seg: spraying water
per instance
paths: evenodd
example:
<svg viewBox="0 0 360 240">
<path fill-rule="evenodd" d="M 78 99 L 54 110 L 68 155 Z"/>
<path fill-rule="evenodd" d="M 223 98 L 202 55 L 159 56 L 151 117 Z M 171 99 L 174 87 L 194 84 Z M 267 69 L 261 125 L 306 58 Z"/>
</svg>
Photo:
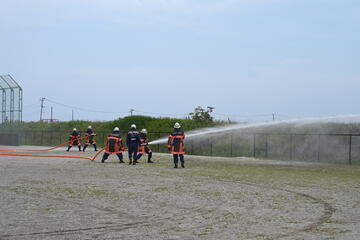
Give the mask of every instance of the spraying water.
<svg viewBox="0 0 360 240">
<path fill-rule="evenodd" d="M 202 136 L 208 135 L 212 135 L 217 133 L 221 133 L 221 134 L 225 132 L 238 130 L 252 128 L 268 126 L 273 126 L 281 124 L 297 123 L 298 124 L 306 124 L 324 122 L 334 122 L 349 123 L 360 122 L 360 114 L 354 114 L 352 115 L 341 115 L 321 117 L 304 118 L 300 118 L 287 120 L 268 122 L 249 123 L 245 124 L 235 124 L 223 127 L 204 128 L 197 130 L 188 132 L 186 135 L 186 139 L 190 139 Z M 156 144 L 163 144 L 167 142 L 168 138 L 164 137 L 154 141 L 150 142 L 151 145 Z"/>
</svg>

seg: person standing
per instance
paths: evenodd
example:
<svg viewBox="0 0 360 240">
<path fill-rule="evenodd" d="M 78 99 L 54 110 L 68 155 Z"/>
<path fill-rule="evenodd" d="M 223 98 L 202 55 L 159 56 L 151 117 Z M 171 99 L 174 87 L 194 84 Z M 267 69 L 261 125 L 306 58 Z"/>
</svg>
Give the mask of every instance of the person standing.
<svg viewBox="0 0 360 240">
<path fill-rule="evenodd" d="M 149 141 L 147 137 L 147 131 L 146 129 L 142 129 L 140 133 L 140 139 L 141 143 L 139 147 L 139 154 L 137 156 L 137 160 L 139 160 L 144 154 L 148 154 L 148 163 L 153 163 L 152 159 L 151 161 L 152 155 L 152 151 L 148 145 Z"/>
<path fill-rule="evenodd" d="M 79 149 L 80 152 L 81 150 L 81 141 L 80 143 L 81 137 L 79 133 L 78 133 L 76 128 L 73 128 L 73 131 L 69 137 L 69 145 L 67 150 L 65 151 L 69 151 L 73 146 L 77 145 Z"/>
<path fill-rule="evenodd" d="M 85 134 L 85 138 L 86 142 L 83 148 L 83 151 L 85 151 L 85 150 L 89 145 L 93 145 L 95 151 L 97 151 L 97 148 L 95 139 L 96 133 L 93 132 L 92 127 L 93 126 L 88 126 L 88 127 Z"/>
<path fill-rule="evenodd" d="M 131 131 L 128 132 L 126 140 L 126 143 L 128 147 L 129 161 L 129 165 L 134 164 L 132 165 L 136 165 L 137 161 L 137 157 L 139 145 L 141 144 L 140 135 L 138 131 L 136 130 L 136 126 L 137 125 L 133 124 L 131 126 Z"/>
<path fill-rule="evenodd" d="M 168 148 L 171 152 L 173 155 L 174 164 L 174 168 L 178 168 L 178 163 L 180 157 L 181 167 L 185 169 L 185 165 L 184 154 L 185 154 L 184 149 L 184 143 L 185 135 L 183 131 L 181 130 L 181 126 L 179 123 L 175 123 L 174 128 L 174 130 L 170 135 L 168 139 Z"/>
<path fill-rule="evenodd" d="M 120 133 L 120 129 L 117 127 L 116 126 L 113 130 L 113 131 L 107 138 L 105 149 L 102 160 L 100 161 L 103 163 L 106 161 L 111 154 L 115 154 L 118 156 L 119 160 L 120 163 L 124 163 L 123 158 L 123 153 L 122 155 L 123 150 L 122 137 L 121 139 Z"/>
</svg>

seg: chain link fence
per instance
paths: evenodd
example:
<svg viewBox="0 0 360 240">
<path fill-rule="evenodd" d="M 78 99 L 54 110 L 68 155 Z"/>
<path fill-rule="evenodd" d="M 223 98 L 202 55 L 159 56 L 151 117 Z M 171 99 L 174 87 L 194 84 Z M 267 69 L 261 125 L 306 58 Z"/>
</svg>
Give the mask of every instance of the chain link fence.
<svg viewBox="0 0 360 240">
<path fill-rule="evenodd" d="M 195 138 L 186 139 L 185 146 L 187 154 L 194 155 L 229 157 L 250 157 L 266 159 L 274 159 L 295 161 L 326 162 L 353 164 L 360 164 L 360 135 L 352 134 L 290 134 L 260 133 L 230 133 L 219 136 L 207 136 L 199 139 Z M 70 132 L 60 131 L 24 131 L 20 132 L 9 131 L 1 133 L 2 135 L 18 133 L 19 145 L 55 146 L 68 141 Z M 106 138 L 110 132 L 97 132 L 96 140 L 99 146 L 104 146 Z M 169 132 L 148 132 L 149 141 L 168 136 Z M 168 152 L 166 144 L 157 144 L 151 146 L 152 150 L 156 152 Z M 84 132 L 79 133 L 84 137 Z M 121 135 L 125 136 L 126 132 Z"/>
</svg>

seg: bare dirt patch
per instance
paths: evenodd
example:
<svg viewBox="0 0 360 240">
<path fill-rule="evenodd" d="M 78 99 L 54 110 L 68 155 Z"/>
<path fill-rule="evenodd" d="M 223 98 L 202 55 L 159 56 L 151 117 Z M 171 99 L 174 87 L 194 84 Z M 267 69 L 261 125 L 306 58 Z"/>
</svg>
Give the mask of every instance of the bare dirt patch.
<svg viewBox="0 0 360 240">
<path fill-rule="evenodd" d="M 155 154 L 155 164 L 145 163 L 145 158 L 136 166 L 119 164 L 113 155 L 105 164 L 79 159 L 24 157 L 14 157 L 0 156 L 0 239 L 356 239 L 360 234 L 360 166 L 355 166 L 320 164 L 311 164 L 241 158 L 218 158 L 186 156 L 186 169 L 172 169 L 171 155 Z M 74 151 L 67 153 L 61 149 L 50 153 L 87 156 L 93 155 L 92 150 L 85 153 Z"/>
</svg>

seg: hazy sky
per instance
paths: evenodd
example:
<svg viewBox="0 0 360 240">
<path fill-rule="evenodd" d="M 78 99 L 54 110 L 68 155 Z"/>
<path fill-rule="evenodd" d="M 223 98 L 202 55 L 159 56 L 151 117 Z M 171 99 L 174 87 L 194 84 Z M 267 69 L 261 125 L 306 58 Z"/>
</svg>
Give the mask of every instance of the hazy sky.
<svg viewBox="0 0 360 240">
<path fill-rule="evenodd" d="M 360 113 L 360 0 L 96 0 L 0 0 L 0 74 L 11 74 L 24 89 L 24 120 L 39 120 L 40 96 L 62 104 L 100 111 L 120 113 L 101 113 L 75 110 L 75 119 L 106 120 L 126 115 L 131 108 L 144 112 L 185 115 L 197 106 L 214 106 L 217 114 L 230 114 L 230 119 L 249 120 L 270 119 L 273 112 L 284 118 Z M 45 117 L 49 117 L 50 107 L 54 106 L 54 117 L 63 120 L 71 120 L 71 109 L 46 101 Z"/>
</svg>

